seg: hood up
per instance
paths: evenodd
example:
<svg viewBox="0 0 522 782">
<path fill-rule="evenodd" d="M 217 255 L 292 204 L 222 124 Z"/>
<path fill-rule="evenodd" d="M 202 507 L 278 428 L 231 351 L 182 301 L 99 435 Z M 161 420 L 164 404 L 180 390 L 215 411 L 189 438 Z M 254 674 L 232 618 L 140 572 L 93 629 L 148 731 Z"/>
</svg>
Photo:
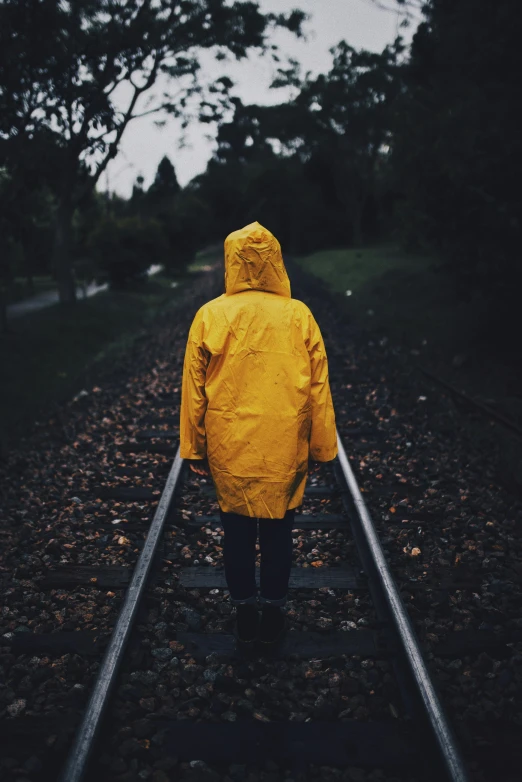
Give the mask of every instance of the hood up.
<svg viewBox="0 0 522 782">
<path fill-rule="evenodd" d="M 258 290 L 277 294 L 287 297 L 291 296 L 289 279 L 284 264 L 280 244 L 273 234 L 256 221 L 228 235 L 224 242 L 225 254 L 225 290 L 227 294 L 233 294 L 248 290 Z"/>
</svg>

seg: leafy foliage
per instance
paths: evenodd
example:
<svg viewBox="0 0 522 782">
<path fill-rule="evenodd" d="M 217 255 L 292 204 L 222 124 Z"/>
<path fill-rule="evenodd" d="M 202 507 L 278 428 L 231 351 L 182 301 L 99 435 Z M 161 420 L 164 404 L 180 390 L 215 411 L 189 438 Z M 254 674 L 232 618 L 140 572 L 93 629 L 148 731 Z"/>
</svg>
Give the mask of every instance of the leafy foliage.
<svg viewBox="0 0 522 782">
<path fill-rule="evenodd" d="M 521 239 L 521 200 L 520 193 L 522 141 L 518 127 L 518 105 L 514 97 L 519 90 L 519 44 L 522 34 L 522 16 L 517 0 L 500 0 L 493 4 L 485 0 L 431 0 L 424 8 L 425 19 L 414 36 L 410 59 L 403 70 L 404 88 L 397 110 L 394 131 L 393 168 L 404 197 L 404 233 L 413 242 L 427 242 L 441 249 L 448 258 L 464 296 L 476 288 L 505 298 L 521 281 L 521 269 L 518 261 Z"/>
<path fill-rule="evenodd" d="M 149 114 L 170 113 L 188 121 L 193 97 L 207 121 L 215 120 L 226 105 L 231 80 L 219 77 L 206 92 L 199 77 L 198 53 L 205 48 L 221 59 L 228 53 L 241 60 L 251 48 L 267 51 L 270 30 L 282 25 L 299 35 L 303 13 L 263 14 L 255 2 L 183 0 L 174 4 L 171 0 L 16 0 L 0 0 L 0 162 L 14 167 L 25 158 L 29 146 L 44 134 L 55 133 L 57 143 L 52 147 L 59 160 L 54 260 L 63 300 L 74 299 L 74 283 L 70 270 L 71 223 L 74 210 L 87 191 L 93 188 L 110 161 L 116 154 L 124 131 L 133 119 Z M 168 77 L 168 87 L 157 97 L 149 93 L 161 76 Z M 127 106 L 122 110 L 117 107 L 115 95 L 128 94 Z M 145 106 L 141 97 L 150 97 Z"/>
<path fill-rule="evenodd" d="M 314 78 L 301 79 L 297 63 L 289 69 L 281 69 L 274 83 L 278 86 L 301 86 L 297 95 L 291 103 L 272 106 L 246 106 L 236 99 L 233 120 L 220 126 L 216 153 L 205 174 L 196 181 L 202 197 L 210 203 L 214 211 L 216 232 L 252 219 L 265 220 L 292 251 L 299 252 L 349 242 L 362 243 L 364 231 L 378 232 L 377 202 L 382 168 L 386 165 L 391 137 L 392 106 L 399 89 L 397 73 L 403 48 L 399 40 L 379 54 L 355 50 L 342 40 L 332 51 L 334 64 L 329 72 Z"/>
<path fill-rule="evenodd" d="M 96 226 L 89 239 L 89 249 L 99 265 L 106 273 L 111 286 L 116 289 L 125 287 L 129 282 L 138 281 L 145 277 L 149 265 L 162 261 L 166 250 L 165 240 L 160 223 L 152 219 L 142 219 L 135 217 L 127 217 L 117 218 L 108 216 Z"/>
</svg>

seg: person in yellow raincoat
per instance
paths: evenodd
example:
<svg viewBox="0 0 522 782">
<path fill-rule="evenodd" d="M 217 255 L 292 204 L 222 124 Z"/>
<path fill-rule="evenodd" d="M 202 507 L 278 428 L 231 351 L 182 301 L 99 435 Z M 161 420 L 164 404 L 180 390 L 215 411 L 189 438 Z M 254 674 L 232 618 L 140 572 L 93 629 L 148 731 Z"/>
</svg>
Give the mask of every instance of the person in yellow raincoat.
<svg viewBox="0 0 522 782">
<path fill-rule="evenodd" d="M 284 613 L 292 558 L 292 530 L 295 510 L 302 502 L 310 458 L 319 462 L 331 461 L 337 454 L 335 419 L 328 377 L 327 359 L 321 332 L 308 306 L 292 297 L 279 241 L 257 221 L 231 233 L 225 240 L 225 293 L 199 308 L 189 331 L 184 362 L 180 418 L 180 456 L 189 460 L 207 460 L 215 487 L 224 531 L 224 560 L 226 580 L 232 603 L 237 606 L 237 641 L 244 651 L 257 642 L 268 651 L 281 639 L 286 625 Z M 258 614 L 255 563 L 258 521 L 261 556 L 260 583 L 261 621 Z"/>
</svg>

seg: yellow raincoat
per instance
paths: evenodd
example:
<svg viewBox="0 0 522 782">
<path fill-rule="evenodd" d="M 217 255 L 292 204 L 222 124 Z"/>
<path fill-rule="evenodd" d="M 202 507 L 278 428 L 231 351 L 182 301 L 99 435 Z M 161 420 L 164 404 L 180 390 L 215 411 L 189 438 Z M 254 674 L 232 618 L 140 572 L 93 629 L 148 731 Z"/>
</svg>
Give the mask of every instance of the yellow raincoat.
<svg viewBox="0 0 522 782">
<path fill-rule="evenodd" d="M 306 481 L 309 455 L 316 461 L 330 461 L 337 455 L 335 420 L 329 384 L 326 352 L 319 328 L 309 308 L 301 301 L 291 298 L 290 285 L 277 239 L 259 223 L 255 222 L 230 234 L 225 241 L 225 293 L 200 308 L 190 328 L 184 362 L 180 422 L 181 458 L 208 460 L 220 507 L 223 511 L 261 518 L 282 518 L 286 511 L 301 505 Z"/>
</svg>

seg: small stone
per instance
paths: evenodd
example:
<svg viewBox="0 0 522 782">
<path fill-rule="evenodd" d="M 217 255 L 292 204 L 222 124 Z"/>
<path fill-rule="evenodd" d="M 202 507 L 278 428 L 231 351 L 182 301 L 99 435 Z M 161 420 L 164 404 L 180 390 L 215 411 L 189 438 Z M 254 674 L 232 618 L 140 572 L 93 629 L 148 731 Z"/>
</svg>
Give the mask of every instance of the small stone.
<svg viewBox="0 0 522 782">
<path fill-rule="evenodd" d="M 133 681 L 137 681 L 147 686 L 151 686 L 156 684 L 159 678 L 159 674 L 150 670 L 145 671 L 133 671 L 130 675 L 130 679 Z"/>
<path fill-rule="evenodd" d="M 185 620 L 191 630 L 197 631 L 197 630 L 201 629 L 202 620 L 200 614 L 196 611 L 190 608 L 185 608 L 184 612 L 183 612 Z"/>
<path fill-rule="evenodd" d="M 169 648 L 160 647 L 151 650 L 152 656 L 161 661 L 168 661 L 173 655 L 173 651 Z"/>
<path fill-rule="evenodd" d="M 7 707 L 7 711 L 10 717 L 15 717 L 21 714 L 25 710 L 27 703 L 25 699 L 16 699 Z"/>
<path fill-rule="evenodd" d="M 154 625 L 154 631 L 155 635 L 158 640 L 163 640 L 166 638 L 168 627 L 167 623 L 163 622 L 159 622 Z"/>
<path fill-rule="evenodd" d="M 237 718 L 237 714 L 235 712 L 231 711 L 225 711 L 222 715 L 221 719 L 231 722 L 235 722 Z"/>
<path fill-rule="evenodd" d="M 458 659 L 455 659 L 448 663 L 447 668 L 451 670 L 460 670 L 462 667 L 462 660 Z"/>
<path fill-rule="evenodd" d="M 189 765 L 188 773 L 182 777 L 183 782 L 208 782 L 219 782 L 221 776 L 217 772 L 210 768 L 207 764 L 200 760 L 195 760 L 190 762 Z"/>
<path fill-rule="evenodd" d="M 157 769 L 159 770 L 154 771 L 152 775 L 152 782 L 170 782 L 170 777 L 161 769 Z"/>
<path fill-rule="evenodd" d="M 248 712 L 252 712 L 254 708 L 254 705 L 249 700 L 241 698 L 237 700 L 235 704 L 237 708 L 241 709 L 244 711 Z"/>
</svg>

